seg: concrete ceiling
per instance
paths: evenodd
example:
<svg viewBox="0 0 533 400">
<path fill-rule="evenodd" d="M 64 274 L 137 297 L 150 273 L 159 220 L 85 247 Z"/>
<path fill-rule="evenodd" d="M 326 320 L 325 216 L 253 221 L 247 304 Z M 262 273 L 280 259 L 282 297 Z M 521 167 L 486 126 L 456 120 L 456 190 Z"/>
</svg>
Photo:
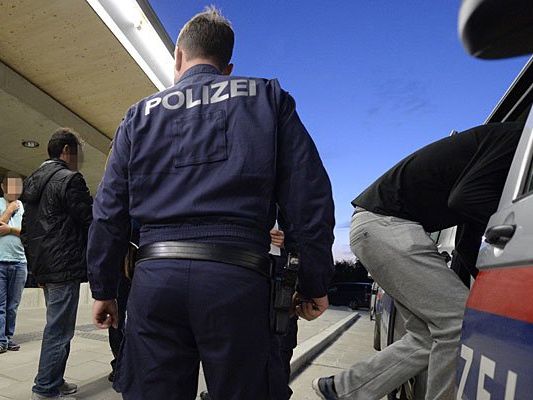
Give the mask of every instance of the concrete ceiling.
<svg viewBox="0 0 533 400">
<path fill-rule="evenodd" d="M 81 169 L 93 193 L 102 175 L 107 153 L 116 128 L 130 105 L 157 90 L 152 82 L 85 0 L 0 0 L 0 169 L 10 169 L 27 176 L 47 158 L 46 147 L 51 133 L 60 126 L 69 126 L 78 132 L 86 143 L 85 150 L 85 162 Z M 26 149 L 20 144 L 27 139 L 37 140 L 41 145 L 34 149 Z"/>
</svg>

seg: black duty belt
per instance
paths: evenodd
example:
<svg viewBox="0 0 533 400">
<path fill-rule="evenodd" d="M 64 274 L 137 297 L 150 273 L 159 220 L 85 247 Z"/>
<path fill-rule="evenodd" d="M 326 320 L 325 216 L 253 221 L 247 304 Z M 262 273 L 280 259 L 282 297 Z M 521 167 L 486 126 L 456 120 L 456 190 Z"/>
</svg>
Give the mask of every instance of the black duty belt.
<svg viewBox="0 0 533 400">
<path fill-rule="evenodd" d="M 137 262 L 148 260 L 161 259 L 183 259 L 211 261 L 235 265 L 252 270 L 270 278 L 271 274 L 271 261 L 267 254 L 261 255 L 249 250 L 238 247 L 222 244 L 214 244 L 191 242 L 166 241 L 164 242 L 157 242 L 140 247 L 137 253 Z"/>
</svg>

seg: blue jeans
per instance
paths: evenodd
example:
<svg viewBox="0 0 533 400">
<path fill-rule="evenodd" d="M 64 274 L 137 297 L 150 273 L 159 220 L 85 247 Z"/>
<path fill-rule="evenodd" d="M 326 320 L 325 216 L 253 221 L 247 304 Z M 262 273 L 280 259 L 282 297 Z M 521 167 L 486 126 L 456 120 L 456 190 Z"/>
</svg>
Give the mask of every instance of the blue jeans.
<svg viewBox="0 0 533 400">
<path fill-rule="evenodd" d="M 46 318 L 47 322 L 44 330 L 38 371 L 32 391 L 43 396 L 52 397 L 59 395 L 59 388 L 64 382 L 63 378 L 70 349 L 70 342 L 74 334 L 79 296 L 80 280 L 58 283 L 49 283 L 44 286 L 44 293 L 47 310 Z"/>
<path fill-rule="evenodd" d="M 19 305 L 27 276 L 27 267 L 26 263 L 20 262 L 4 262 L 0 261 L 0 346 L 6 346 L 14 334 L 15 328 L 17 309 Z"/>
</svg>

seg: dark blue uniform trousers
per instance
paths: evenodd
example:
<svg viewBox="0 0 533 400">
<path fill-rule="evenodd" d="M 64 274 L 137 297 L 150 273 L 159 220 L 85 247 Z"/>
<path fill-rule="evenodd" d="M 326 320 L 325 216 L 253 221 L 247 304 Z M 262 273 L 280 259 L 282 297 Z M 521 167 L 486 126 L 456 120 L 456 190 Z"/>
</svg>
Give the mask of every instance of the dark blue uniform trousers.
<svg viewBox="0 0 533 400">
<path fill-rule="evenodd" d="M 279 336 L 280 348 L 280 355 L 282 364 L 284 381 L 286 385 L 286 392 L 285 399 L 288 399 L 292 396 L 293 392 L 289 385 L 291 372 L 290 366 L 290 362 L 293 354 L 293 352 L 297 345 L 297 339 L 298 327 L 297 323 L 298 319 L 296 316 L 290 319 L 287 333 L 285 335 Z"/>
<path fill-rule="evenodd" d="M 201 359 L 208 390 L 213 400 L 281 400 L 287 397 L 279 351 L 279 342 L 269 329 L 269 281 L 258 273 L 236 266 L 213 262 L 182 260 L 151 260 L 142 262 L 137 265 L 128 303 L 128 310 L 125 336 L 119 357 L 114 387 L 123 394 L 124 400 L 192 400 L 196 398 L 199 365 Z"/>
<path fill-rule="evenodd" d="M 116 365 L 118 356 L 124 335 L 124 331 L 126 315 L 126 308 L 130 290 L 131 283 L 122 272 L 121 274 L 117 294 L 118 322 L 118 329 L 111 327 L 108 330 L 109 343 L 114 358 L 111 362 L 112 372 L 114 373 L 116 369 Z"/>
</svg>

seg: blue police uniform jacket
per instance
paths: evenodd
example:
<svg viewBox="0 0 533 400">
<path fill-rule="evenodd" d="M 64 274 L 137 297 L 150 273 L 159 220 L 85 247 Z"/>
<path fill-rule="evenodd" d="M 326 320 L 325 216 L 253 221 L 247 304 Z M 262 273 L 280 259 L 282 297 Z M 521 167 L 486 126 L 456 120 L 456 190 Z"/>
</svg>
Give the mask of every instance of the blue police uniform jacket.
<svg viewBox="0 0 533 400">
<path fill-rule="evenodd" d="M 93 222 L 89 232 L 88 255 L 88 274 L 93 297 L 102 300 L 115 298 L 120 268 L 128 244 L 130 219 L 138 221 L 141 226 L 140 245 L 169 240 L 229 243 L 268 254 L 270 241 L 269 230 L 274 224 L 277 205 L 285 223 L 286 246 L 298 248 L 300 255 L 299 287 L 302 294 L 309 297 L 325 296 L 333 268 L 331 248 L 333 240 L 334 212 L 330 182 L 313 141 L 297 115 L 293 98 L 281 88 L 277 80 L 222 75 L 216 68 L 210 65 L 198 65 L 188 69 L 174 86 L 144 99 L 131 107 L 117 130 L 103 178 L 98 188 L 93 207 Z"/>
</svg>

